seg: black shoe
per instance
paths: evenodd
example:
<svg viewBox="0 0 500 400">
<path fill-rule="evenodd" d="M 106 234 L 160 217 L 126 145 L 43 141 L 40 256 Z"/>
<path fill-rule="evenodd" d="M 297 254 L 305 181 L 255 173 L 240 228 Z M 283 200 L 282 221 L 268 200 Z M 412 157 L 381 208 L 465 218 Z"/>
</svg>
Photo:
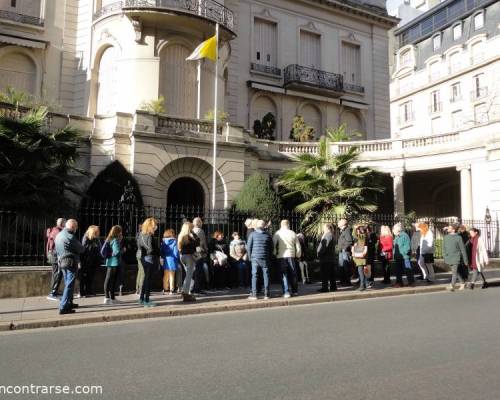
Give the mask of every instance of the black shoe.
<svg viewBox="0 0 500 400">
<path fill-rule="evenodd" d="M 330 292 L 336 292 L 338 290 L 337 287 L 331 287 L 330 290 Z"/>
<path fill-rule="evenodd" d="M 330 291 L 329 290 L 325 288 L 320 288 L 322 289 L 318 289 L 318 292 L 322 293 L 326 293 Z"/>
<path fill-rule="evenodd" d="M 482 286 L 482 289 L 485 289 L 489 287 L 489 286 L 488 282 L 485 281 Z"/>
<path fill-rule="evenodd" d="M 424 277 L 423 276 L 419 276 L 414 279 L 418 280 L 424 280 Z"/>
<path fill-rule="evenodd" d="M 75 310 L 73 309 L 64 309 L 59 311 L 59 315 L 62 315 L 75 313 Z"/>
<path fill-rule="evenodd" d="M 71 303 L 69 307 L 69 308 L 74 309 L 79 308 L 79 304 Z"/>
</svg>

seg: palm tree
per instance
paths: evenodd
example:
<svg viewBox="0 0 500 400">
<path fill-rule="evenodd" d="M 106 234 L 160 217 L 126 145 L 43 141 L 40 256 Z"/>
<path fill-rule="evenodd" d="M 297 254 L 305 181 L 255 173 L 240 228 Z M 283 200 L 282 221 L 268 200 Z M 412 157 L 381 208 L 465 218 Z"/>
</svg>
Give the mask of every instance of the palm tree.
<svg viewBox="0 0 500 400">
<path fill-rule="evenodd" d="M 27 213 L 50 214 L 70 205 L 65 195 L 70 192 L 81 196 L 78 186 L 79 180 L 87 173 L 74 166 L 78 156 L 78 148 L 80 141 L 80 135 L 75 129 L 68 127 L 58 130 L 51 130 L 48 123 L 47 108 L 42 108 L 29 110 L 24 116 L 17 112 L 0 115 L 0 184 L 2 191 L 0 198 L 0 207 Z"/>
<path fill-rule="evenodd" d="M 305 216 L 303 224 L 306 233 L 317 237 L 321 235 L 321 226 L 323 222 L 334 220 L 341 216 L 352 216 L 368 212 L 372 213 L 377 210 L 376 195 L 385 190 L 377 181 L 377 173 L 370 168 L 353 166 L 359 155 L 357 147 L 350 147 L 347 152 L 340 154 L 330 154 L 330 140 L 329 135 L 320 139 L 318 146 L 318 154 L 302 154 L 295 157 L 297 165 L 283 174 L 278 183 L 285 191 L 284 199 L 291 198 L 298 199 L 299 204 L 294 209 Z"/>
</svg>

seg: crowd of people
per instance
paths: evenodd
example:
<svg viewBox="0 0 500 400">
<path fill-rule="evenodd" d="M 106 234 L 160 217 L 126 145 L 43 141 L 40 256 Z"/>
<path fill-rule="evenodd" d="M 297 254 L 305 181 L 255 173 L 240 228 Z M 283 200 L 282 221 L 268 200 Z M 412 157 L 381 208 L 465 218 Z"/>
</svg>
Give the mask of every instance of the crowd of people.
<svg viewBox="0 0 500 400">
<path fill-rule="evenodd" d="M 307 255 L 307 245 L 305 234 L 292 231 L 288 220 L 282 220 L 279 229 L 271 235 L 269 222 L 249 218 L 245 222 L 245 235 L 235 232 L 231 235 L 231 241 L 226 241 L 223 231 L 216 231 L 208 239 L 201 218 L 184 221 L 178 234 L 172 229 L 166 229 L 158 240 L 158 222 L 153 218 L 147 218 L 139 227 L 135 240 L 137 264 L 136 291 L 139 303 L 145 307 L 153 307 L 157 305 L 150 299 L 153 276 L 158 269 L 163 270 L 163 295 L 180 294 L 185 302 L 196 301 L 195 295 L 210 289 L 250 288 L 249 300 L 257 300 L 260 294 L 265 299 L 270 298 L 270 269 L 275 266 L 280 278 L 283 297 L 298 296 L 299 282 L 310 283 Z M 323 224 L 323 233 L 315 248 L 313 258 L 318 260 L 321 274 L 321 292 L 337 291 L 339 285 L 351 288 L 353 277 L 361 292 L 372 288 L 375 281 L 375 262 L 379 261 L 382 268 L 382 284 L 403 287 L 405 275 L 408 286 L 416 286 L 412 260 L 415 260 L 421 272 L 421 279 L 430 284 L 435 282 L 434 257 L 436 244 L 433 232 L 425 222 L 416 223 L 411 238 L 399 222 L 391 228 L 383 224 L 378 232 L 369 224 L 350 226 L 346 219 L 340 219 L 336 227 L 330 223 Z M 124 240 L 122 226 L 114 225 L 102 242 L 99 226 L 89 225 L 81 241 L 77 238 L 78 224 L 74 219 L 66 220 L 59 218 L 55 226 L 47 230 L 47 258 L 52 266 L 52 281 L 48 299 L 57 301 L 60 282 L 64 280 L 64 290 L 60 299 L 59 314 L 73 313 L 78 306 L 73 302 L 75 281 L 79 280 L 80 296 L 95 296 L 94 281 L 96 271 L 101 265 L 107 269 L 104 284 L 104 304 L 120 303 L 116 298 L 117 280 L 123 284 L 124 268 L 123 256 L 128 246 Z M 448 290 L 455 291 L 457 279 L 460 284 L 459 289 L 473 289 L 479 277 L 483 280 L 483 288 L 489 286 L 482 272 L 488 263 L 486 247 L 478 229 L 455 225 L 446 226 L 442 246 L 444 262 L 449 265 L 452 275 Z M 393 274 L 396 282 L 390 281 Z"/>
</svg>

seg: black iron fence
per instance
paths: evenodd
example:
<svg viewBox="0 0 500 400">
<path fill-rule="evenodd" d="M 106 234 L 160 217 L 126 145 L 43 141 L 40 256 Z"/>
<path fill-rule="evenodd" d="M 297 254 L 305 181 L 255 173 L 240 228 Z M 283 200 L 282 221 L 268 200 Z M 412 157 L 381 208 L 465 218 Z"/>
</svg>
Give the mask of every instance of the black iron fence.
<svg viewBox="0 0 500 400">
<path fill-rule="evenodd" d="M 76 218 L 79 223 L 78 237 L 82 237 L 89 224 L 100 226 L 101 237 L 104 237 L 113 225 L 122 225 L 125 238 L 129 245 L 128 260 L 133 263 L 135 250 L 135 236 L 139 226 L 146 217 L 154 217 L 159 223 L 157 238 L 159 242 L 165 229 L 172 228 L 178 233 L 183 222 L 200 216 L 203 220 L 206 233 L 210 236 L 217 231 L 223 232 L 228 241 L 233 232 L 239 232 L 244 239 L 246 232 L 245 221 L 253 216 L 245 213 L 241 213 L 228 209 L 216 210 L 194 207 L 173 207 L 167 208 L 137 207 L 133 205 L 107 202 L 88 203 L 75 213 L 60 216 L 66 218 Z M 13 211 L 0 210 L 0 266 L 22 266 L 45 265 L 46 230 L 55 225 L 55 218 L 21 215 Z M 497 258 L 499 254 L 499 222 L 491 219 L 481 220 L 460 220 L 456 218 L 427 218 L 416 218 L 422 222 L 427 222 L 434 233 L 437 259 L 442 256 L 442 248 L 443 228 L 452 223 L 463 223 L 467 228 L 474 227 L 480 230 L 490 254 Z M 350 225 L 370 224 L 378 234 L 382 225 L 392 226 L 401 221 L 410 234 L 412 220 L 388 214 L 369 214 L 350 219 Z M 291 228 L 297 232 L 302 231 L 303 216 L 293 211 L 282 211 L 277 219 L 272 221 L 269 229 L 273 231 L 277 229 L 282 218 L 290 221 Z M 308 238 L 310 258 L 314 257 L 315 239 Z M 327 221 L 335 224 L 342 216 L 334 216 Z"/>
</svg>

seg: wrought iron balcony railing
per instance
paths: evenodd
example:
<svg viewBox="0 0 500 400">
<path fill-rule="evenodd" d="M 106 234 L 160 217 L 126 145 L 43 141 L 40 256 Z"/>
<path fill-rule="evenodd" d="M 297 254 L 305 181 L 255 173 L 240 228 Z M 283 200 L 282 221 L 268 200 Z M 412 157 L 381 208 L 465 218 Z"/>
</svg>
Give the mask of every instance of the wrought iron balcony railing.
<svg viewBox="0 0 500 400">
<path fill-rule="evenodd" d="M 44 27 L 44 19 L 38 17 L 27 15 L 17 13 L 5 10 L 0 10 L 0 19 L 5 19 L 20 23 L 37 26 Z"/>
<path fill-rule="evenodd" d="M 132 9 L 154 9 L 177 10 L 180 12 L 194 15 L 208 19 L 221 25 L 230 30 L 234 30 L 234 17 L 233 12 L 221 4 L 214 0 L 123 0 L 108 5 L 102 8 L 94 14 L 94 20 L 103 16 L 119 10 Z"/>
<path fill-rule="evenodd" d="M 324 71 L 312 68 L 302 66 L 295 64 L 287 66 L 284 70 L 284 85 L 285 87 L 292 84 L 296 84 L 310 86 L 322 89 L 324 89 L 336 92 L 343 92 L 343 76 L 339 74 Z"/>
<path fill-rule="evenodd" d="M 362 86 L 349 83 L 344 83 L 343 86 L 344 90 L 347 91 L 355 92 L 363 94 L 365 91 L 364 87 Z"/>
<path fill-rule="evenodd" d="M 252 71 L 264 73 L 276 76 L 277 77 L 281 77 L 281 69 L 273 66 L 269 66 L 255 63 L 251 62 L 251 69 Z"/>
</svg>

